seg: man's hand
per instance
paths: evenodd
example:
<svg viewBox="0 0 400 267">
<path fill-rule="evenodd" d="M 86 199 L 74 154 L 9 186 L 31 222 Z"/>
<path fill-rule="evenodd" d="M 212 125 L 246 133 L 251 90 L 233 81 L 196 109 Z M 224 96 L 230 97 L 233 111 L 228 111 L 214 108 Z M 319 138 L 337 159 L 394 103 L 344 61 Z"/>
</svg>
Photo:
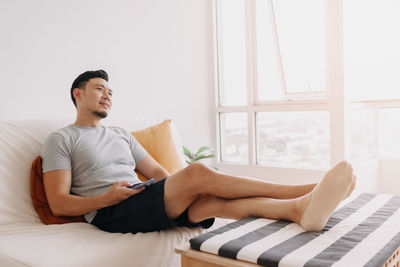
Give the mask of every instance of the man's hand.
<svg viewBox="0 0 400 267">
<path fill-rule="evenodd" d="M 106 202 L 111 206 L 117 204 L 133 195 L 137 194 L 144 190 L 145 189 L 144 187 L 137 189 L 126 188 L 128 187 L 126 186 L 131 186 L 128 182 L 124 181 L 118 181 L 120 182 L 115 182 L 108 192 L 105 195 Z"/>
</svg>

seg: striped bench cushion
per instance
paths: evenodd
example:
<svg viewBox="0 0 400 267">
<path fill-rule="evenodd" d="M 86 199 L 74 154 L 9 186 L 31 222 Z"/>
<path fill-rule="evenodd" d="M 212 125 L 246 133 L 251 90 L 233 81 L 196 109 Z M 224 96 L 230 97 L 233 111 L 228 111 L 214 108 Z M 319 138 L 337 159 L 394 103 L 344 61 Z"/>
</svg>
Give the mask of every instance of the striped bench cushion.
<svg viewBox="0 0 400 267">
<path fill-rule="evenodd" d="M 400 246 L 400 196 L 395 196 L 380 194 L 363 193 L 344 200 L 332 215 L 324 229 L 320 232 L 305 232 L 299 225 L 286 221 L 280 221 L 251 217 L 236 221 L 213 231 L 208 232 L 191 239 L 190 244 L 192 249 L 211 253 L 230 258 L 251 262 L 270 267 L 280 266 L 381 266 Z"/>
</svg>

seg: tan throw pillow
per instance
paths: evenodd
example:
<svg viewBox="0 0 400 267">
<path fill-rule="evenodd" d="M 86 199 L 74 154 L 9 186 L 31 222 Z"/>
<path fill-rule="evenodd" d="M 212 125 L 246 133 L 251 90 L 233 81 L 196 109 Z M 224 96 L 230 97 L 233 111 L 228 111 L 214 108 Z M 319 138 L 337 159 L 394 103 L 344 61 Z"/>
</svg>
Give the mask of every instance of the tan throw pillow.
<svg viewBox="0 0 400 267">
<path fill-rule="evenodd" d="M 171 130 L 170 126 L 171 120 L 167 119 L 161 123 L 147 128 L 145 129 L 132 132 L 132 134 L 136 139 L 157 162 L 162 166 L 171 174 L 172 174 L 184 168 L 180 158 L 173 139 L 171 134 Z M 152 178 L 143 176 L 139 171 L 135 170 L 136 173 L 142 181 Z"/>
</svg>

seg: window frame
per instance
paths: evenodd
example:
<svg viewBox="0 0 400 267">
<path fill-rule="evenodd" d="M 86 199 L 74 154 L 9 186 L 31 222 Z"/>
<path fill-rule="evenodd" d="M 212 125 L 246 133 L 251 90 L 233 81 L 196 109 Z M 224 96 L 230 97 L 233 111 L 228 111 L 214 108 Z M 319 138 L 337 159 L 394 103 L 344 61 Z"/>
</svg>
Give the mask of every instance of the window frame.
<svg viewBox="0 0 400 267">
<path fill-rule="evenodd" d="M 369 159 L 374 158 L 381 158 L 398 160 L 400 159 L 400 155 L 392 156 L 380 155 L 379 147 L 380 148 L 378 139 L 379 137 L 379 110 L 383 109 L 392 108 L 396 108 L 400 109 L 400 99 L 378 99 L 374 100 L 364 100 L 350 101 L 350 110 L 362 110 L 369 109 L 373 111 L 374 115 L 373 119 L 374 129 L 374 134 L 373 132 L 374 140 L 374 149 L 372 155 L 367 159 L 355 163 L 361 163 Z"/>
<path fill-rule="evenodd" d="M 292 94 L 284 92 L 284 98 L 280 100 L 266 101 L 257 100 L 257 62 L 256 57 L 257 49 L 256 45 L 255 14 L 255 0 L 245 0 L 246 57 L 247 83 L 247 106 L 221 106 L 223 90 L 223 73 L 221 44 L 222 40 L 218 34 L 222 30 L 218 21 L 220 0 L 213 0 L 213 34 L 215 89 L 215 107 L 214 114 L 216 129 L 216 167 L 221 170 L 234 170 L 246 173 L 251 173 L 255 176 L 262 177 L 264 173 L 273 174 L 282 177 L 296 175 L 307 177 L 321 176 L 327 169 L 309 169 L 290 166 L 258 165 L 256 161 L 256 120 L 255 122 L 256 112 L 267 111 L 282 111 L 319 110 L 330 111 L 330 148 L 330 167 L 348 156 L 347 148 L 348 140 L 346 115 L 348 111 L 348 105 L 345 101 L 343 59 L 343 23 L 342 0 L 325 0 L 326 30 L 325 40 L 326 48 L 326 90 L 323 94 L 314 92 L 310 93 Z M 219 120 L 219 114 L 225 112 L 246 112 L 248 120 L 248 163 L 244 164 L 238 163 L 223 162 L 221 156 L 221 132 Z M 282 65 L 280 66 L 281 80 L 283 79 Z M 272 0 L 268 0 L 270 8 L 272 8 Z M 279 42 L 275 31 L 275 43 Z"/>
</svg>

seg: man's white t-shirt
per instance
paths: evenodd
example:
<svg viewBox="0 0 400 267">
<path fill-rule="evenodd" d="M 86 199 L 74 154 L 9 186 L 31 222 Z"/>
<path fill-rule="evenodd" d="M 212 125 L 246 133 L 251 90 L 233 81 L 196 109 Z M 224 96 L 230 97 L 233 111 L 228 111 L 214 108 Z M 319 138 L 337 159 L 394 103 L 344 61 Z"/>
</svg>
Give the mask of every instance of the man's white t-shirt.
<svg viewBox="0 0 400 267">
<path fill-rule="evenodd" d="M 47 138 L 41 150 L 43 173 L 54 170 L 67 169 L 71 170 L 72 176 L 71 193 L 79 196 L 86 197 L 94 196 L 106 193 L 116 181 L 126 181 L 132 184 L 141 182 L 134 171 L 136 164 L 147 155 L 146 151 L 136 139 L 124 129 L 117 127 L 93 127 L 79 126 L 71 124 L 50 134 Z M 96 210 L 85 215 L 85 220 L 90 223 L 96 215 Z"/>
</svg>

